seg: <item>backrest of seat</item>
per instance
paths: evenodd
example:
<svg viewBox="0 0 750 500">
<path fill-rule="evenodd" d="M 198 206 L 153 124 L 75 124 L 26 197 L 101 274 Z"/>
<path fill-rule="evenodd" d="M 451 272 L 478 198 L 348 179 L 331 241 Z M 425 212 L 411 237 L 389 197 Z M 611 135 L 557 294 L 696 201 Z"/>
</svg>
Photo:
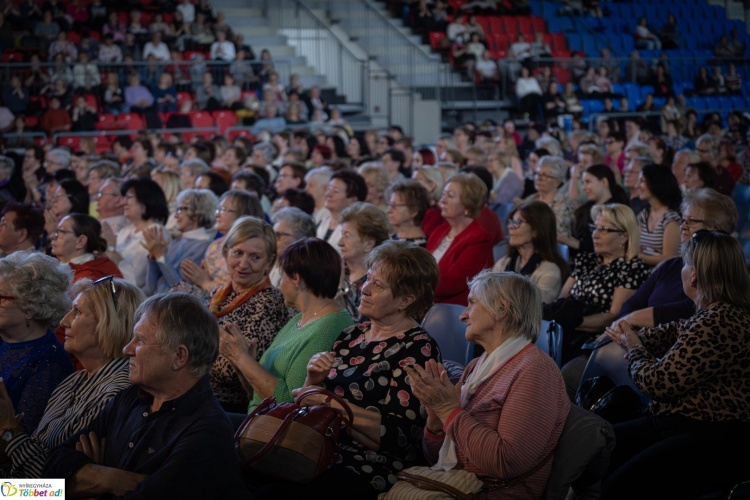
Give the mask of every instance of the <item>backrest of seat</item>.
<svg viewBox="0 0 750 500">
<path fill-rule="evenodd" d="M 473 344 L 465 338 L 465 325 L 458 319 L 466 307 L 453 304 L 438 303 L 433 305 L 422 322 L 422 326 L 438 344 L 443 359 L 454 361 L 465 366 L 473 357 Z"/>
<path fill-rule="evenodd" d="M 628 362 L 624 357 L 625 352 L 619 345 L 611 341 L 603 341 L 594 349 L 587 363 L 580 381 L 582 382 L 594 376 L 607 376 L 618 386 L 622 385 L 632 387 L 641 398 L 644 404 L 648 404 L 650 398 L 641 391 L 633 382 L 628 371 Z"/>
<path fill-rule="evenodd" d="M 569 414 L 554 453 L 552 468 L 543 497 L 544 500 L 560 500 L 565 499 L 571 486 L 574 490 L 576 500 L 598 499 L 600 491 L 601 480 L 609 465 L 609 457 L 615 445 L 615 437 L 612 425 L 603 418 L 572 404 Z"/>
</svg>

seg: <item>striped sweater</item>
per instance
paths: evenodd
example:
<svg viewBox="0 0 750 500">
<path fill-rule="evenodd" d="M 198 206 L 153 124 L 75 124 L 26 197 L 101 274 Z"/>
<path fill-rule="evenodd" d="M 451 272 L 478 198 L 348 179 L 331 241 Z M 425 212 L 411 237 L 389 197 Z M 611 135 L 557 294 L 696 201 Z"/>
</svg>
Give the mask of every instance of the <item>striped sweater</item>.
<svg viewBox="0 0 750 500">
<path fill-rule="evenodd" d="M 551 358 L 534 345 L 529 345 L 507 363 L 490 378 L 483 382 L 465 408 L 455 410 L 444 424 L 445 434 L 435 435 L 425 429 L 422 448 L 431 464 L 436 462 L 445 435 L 450 435 L 456 445 L 457 467 L 477 474 L 480 479 L 514 479 L 533 469 L 553 451 L 562 432 L 570 406 L 560 370 Z M 543 494 L 552 466 L 551 458 L 542 468 L 521 483 L 506 489 L 491 490 L 482 494 L 482 498 L 525 499 L 539 499 Z M 469 364 L 460 381 L 460 385 L 476 363 L 476 359 Z"/>
<path fill-rule="evenodd" d="M 129 358 L 117 358 L 107 363 L 90 378 L 85 370 L 75 372 L 61 382 L 52 394 L 40 423 L 31 436 L 25 433 L 16 434 L 6 447 L 6 453 L 11 460 L 11 471 L 0 470 L 0 477 L 29 478 L 40 478 L 44 464 L 51 450 L 61 444 L 71 436 L 87 426 L 118 393 L 131 385 L 129 381 Z"/>
</svg>

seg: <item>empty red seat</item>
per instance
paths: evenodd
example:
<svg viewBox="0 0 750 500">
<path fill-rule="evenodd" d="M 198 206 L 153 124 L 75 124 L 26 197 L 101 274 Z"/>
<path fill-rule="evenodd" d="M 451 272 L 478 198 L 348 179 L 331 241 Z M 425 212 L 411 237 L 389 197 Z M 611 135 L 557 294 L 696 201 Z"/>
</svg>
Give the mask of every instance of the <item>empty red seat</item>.
<svg viewBox="0 0 750 500">
<path fill-rule="evenodd" d="M 490 27 L 492 32 L 496 34 L 505 32 L 503 21 L 501 17 L 497 16 L 490 17 Z"/>
<path fill-rule="evenodd" d="M 476 16 L 476 19 L 477 23 L 481 25 L 486 39 L 487 37 L 488 39 L 490 32 L 491 34 L 490 19 L 492 19 L 488 16 Z"/>
<path fill-rule="evenodd" d="M 65 136 L 67 137 L 58 138 L 57 143 L 59 146 L 63 146 L 68 147 L 74 151 L 78 151 L 80 142 L 80 137 L 74 136 Z"/>
<path fill-rule="evenodd" d="M 191 93 L 182 91 L 181 92 L 177 92 L 177 108 L 179 109 L 185 101 L 192 100 L 193 98 Z"/>
<path fill-rule="evenodd" d="M 9 50 L 3 52 L 1 56 L 1 60 L 6 63 L 13 62 L 23 62 L 23 53 L 19 51 L 13 50 Z"/>
<path fill-rule="evenodd" d="M 72 31 L 68 31 L 67 34 L 67 40 L 76 45 L 80 44 L 81 37 L 79 33 Z"/>
<path fill-rule="evenodd" d="M 430 44 L 433 49 L 441 49 L 440 44 L 442 40 L 446 38 L 446 33 L 438 31 L 434 31 L 429 33 Z"/>
<path fill-rule="evenodd" d="M 495 33 L 491 36 L 494 43 L 493 51 L 500 51 L 507 52 L 511 42 L 511 38 L 508 34 L 500 33 Z"/>
<path fill-rule="evenodd" d="M 214 122 L 213 118 L 209 112 L 199 111 L 188 113 L 188 115 L 190 118 L 192 126 L 196 128 L 209 128 L 214 126 Z"/>
<path fill-rule="evenodd" d="M 524 32 L 532 32 L 533 30 L 531 20 L 531 18 L 527 16 L 521 16 L 516 18 L 517 20 L 519 31 Z"/>
<path fill-rule="evenodd" d="M 86 101 L 87 104 L 92 107 L 96 110 L 98 111 L 98 101 L 96 96 L 92 94 L 85 94 L 84 97 Z"/>
<path fill-rule="evenodd" d="M 214 111 L 213 116 L 216 125 L 219 129 L 219 134 L 224 135 L 227 128 L 231 127 L 236 125 L 237 121 L 236 114 L 232 111 Z"/>
<path fill-rule="evenodd" d="M 139 114 L 135 113 L 123 113 L 118 116 L 118 121 L 125 123 L 125 129 L 130 130 L 140 130 L 146 128 L 144 121 Z"/>
<path fill-rule="evenodd" d="M 540 32 L 544 33 L 546 32 L 546 28 L 544 19 L 540 17 L 536 16 L 532 16 L 531 21 L 531 22 L 534 32 Z"/>
</svg>

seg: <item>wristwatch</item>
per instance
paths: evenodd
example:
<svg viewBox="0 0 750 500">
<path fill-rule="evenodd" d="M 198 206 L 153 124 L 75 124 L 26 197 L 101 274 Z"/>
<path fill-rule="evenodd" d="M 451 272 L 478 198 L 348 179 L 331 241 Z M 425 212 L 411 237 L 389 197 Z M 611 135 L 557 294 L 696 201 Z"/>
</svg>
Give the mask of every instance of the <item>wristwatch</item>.
<svg viewBox="0 0 750 500">
<path fill-rule="evenodd" d="M 11 441 L 13 438 L 18 432 L 13 430 L 14 429 L 8 429 L 3 432 L 0 436 L 3 442 L 7 443 Z"/>
</svg>

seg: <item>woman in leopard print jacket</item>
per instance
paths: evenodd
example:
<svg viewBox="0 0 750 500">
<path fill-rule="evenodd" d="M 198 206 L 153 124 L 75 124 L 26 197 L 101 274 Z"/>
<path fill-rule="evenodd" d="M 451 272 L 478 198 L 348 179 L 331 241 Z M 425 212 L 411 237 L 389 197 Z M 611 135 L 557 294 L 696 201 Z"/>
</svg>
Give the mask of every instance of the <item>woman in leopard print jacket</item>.
<svg viewBox="0 0 750 500">
<path fill-rule="evenodd" d="M 627 325 L 616 330 L 608 329 L 606 334 L 627 351 L 630 375 L 637 386 L 651 398 L 648 415 L 615 426 L 617 444 L 610 463 L 610 470 L 602 491 L 602 499 L 637 498 L 695 498 L 704 493 L 729 487 L 747 477 L 750 466 L 747 450 L 750 443 L 750 282 L 742 249 L 736 240 L 725 232 L 700 230 L 683 247 L 684 265 L 682 275 L 684 292 L 696 303 L 698 312 L 689 319 L 636 331 Z"/>
</svg>

